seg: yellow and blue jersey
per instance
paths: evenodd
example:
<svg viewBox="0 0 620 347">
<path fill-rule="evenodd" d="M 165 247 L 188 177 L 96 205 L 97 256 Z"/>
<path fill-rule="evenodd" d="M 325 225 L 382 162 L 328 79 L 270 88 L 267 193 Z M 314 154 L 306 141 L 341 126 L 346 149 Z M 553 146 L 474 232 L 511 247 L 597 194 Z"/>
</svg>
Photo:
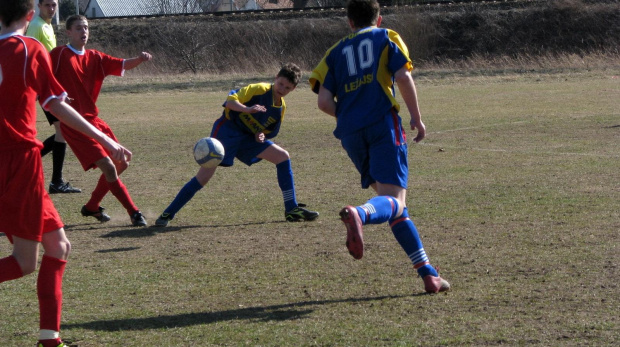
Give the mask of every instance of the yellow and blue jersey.
<svg viewBox="0 0 620 347">
<path fill-rule="evenodd" d="M 410 72 L 413 68 L 406 45 L 394 30 L 373 27 L 369 27 L 358 31 L 343 38 L 329 49 L 319 64 L 313 71 L 310 77 L 310 83 L 313 91 L 317 94 L 321 85 L 330 91 L 337 99 L 336 107 L 337 125 L 333 135 L 339 138 L 379 121 L 393 108 L 398 112 L 400 107 L 395 98 L 393 74 L 405 66 Z"/>
<path fill-rule="evenodd" d="M 281 100 L 281 106 L 276 106 L 273 94 L 273 85 L 268 83 L 257 83 L 248 85 L 240 89 L 231 91 L 228 96 L 226 101 L 237 101 L 242 104 L 249 107 L 256 105 L 263 105 L 267 109 L 266 112 L 249 113 L 234 111 L 226 107 L 226 103 L 223 104 L 224 108 L 223 116 L 234 124 L 240 130 L 247 133 L 255 134 L 260 132 L 264 133 L 266 138 L 273 138 L 278 134 L 286 109 L 286 105 L 283 98 Z"/>
</svg>

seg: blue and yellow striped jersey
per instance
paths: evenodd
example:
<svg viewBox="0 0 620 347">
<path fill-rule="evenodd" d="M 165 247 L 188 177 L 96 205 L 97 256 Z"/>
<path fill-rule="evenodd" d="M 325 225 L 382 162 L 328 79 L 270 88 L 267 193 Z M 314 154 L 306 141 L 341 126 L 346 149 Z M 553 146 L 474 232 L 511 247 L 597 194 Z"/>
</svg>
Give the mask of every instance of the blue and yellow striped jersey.
<svg viewBox="0 0 620 347">
<path fill-rule="evenodd" d="M 252 114 L 248 113 L 234 111 L 226 107 L 226 102 L 221 106 L 225 107 L 223 114 L 226 118 L 236 125 L 240 130 L 254 134 L 261 132 L 265 134 L 266 138 L 272 138 L 276 136 L 279 131 L 281 123 L 284 117 L 286 106 L 284 99 L 281 99 L 282 106 L 276 106 L 273 95 L 273 85 L 268 83 L 257 83 L 248 85 L 240 89 L 230 91 L 226 101 L 237 101 L 246 106 L 250 107 L 254 105 L 262 105 L 266 107 L 267 111 Z"/>
<path fill-rule="evenodd" d="M 310 77 L 310 83 L 313 91 L 317 94 L 321 85 L 333 93 L 337 101 L 336 107 L 337 125 L 333 135 L 339 138 L 381 120 L 392 107 L 399 111 L 399 105 L 394 97 L 393 80 L 394 73 L 405 66 L 411 71 L 413 66 L 406 46 L 398 34 L 393 30 L 374 27 L 369 27 L 358 31 L 343 38 L 328 50 L 320 63 L 313 71 Z"/>
</svg>

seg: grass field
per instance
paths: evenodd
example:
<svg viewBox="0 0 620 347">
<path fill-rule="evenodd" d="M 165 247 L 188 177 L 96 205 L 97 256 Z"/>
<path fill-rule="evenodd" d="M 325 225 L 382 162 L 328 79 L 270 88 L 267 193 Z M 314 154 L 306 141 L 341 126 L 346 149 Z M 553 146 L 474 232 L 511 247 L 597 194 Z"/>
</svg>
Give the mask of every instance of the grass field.
<svg viewBox="0 0 620 347">
<path fill-rule="evenodd" d="M 443 346 L 478 345 L 611 346 L 620 344 L 620 271 L 620 69 L 598 71 L 459 76 L 447 74 L 417 76 L 418 92 L 428 134 L 423 143 L 410 146 L 409 210 L 420 231 L 428 255 L 454 289 L 446 294 L 429 295 L 386 225 L 365 227 L 366 253 L 361 261 L 352 260 L 344 247 L 345 233 L 336 213 L 343 205 L 364 203 L 372 194 L 359 188 L 359 178 L 332 133 L 335 121 L 317 111 L 315 97 L 304 84 L 286 99 L 290 110 L 276 142 L 291 152 L 298 199 L 322 214 L 316 222 L 286 223 L 274 166 L 268 163 L 219 169 L 214 178 L 177 216 L 169 228 L 133 228 L 119 203 L 110 195 L 103 202 L 113 220 L 103 225 L 78 214 L 95 185 L 99 172 L 82 172 L 74 156 L 69 153 L 64 176 L 85 193 L 52 197 L 64 219 L 73 250 L 65 275 L 62 337 L 73 346 Z M 150 224 L 198 169 L 190 153 L 195 140 L 208 134 L 229 88 L 251 81 L 241 77 L 211 82 L 200 78 L 189 83 L 180 79 L 128 78 L 110 79 L 99 101 L 102 117 L 111 125 L 121 142 L 135 153 L 132 165 L 122 178 Z M 37 338 L 38 318 L 35 289 L 36 275 L 0 284 L 1 339 L 10 346 L 31 346 Z M 41 140 L 53 132 L 42 116 L 39 122 Z M 6 256 L 11 249 L 5 238 L 0 244 L 0 255 Z M 46 175 L 51 174 L 51 158 L 45 157 Z"/>
</svg>

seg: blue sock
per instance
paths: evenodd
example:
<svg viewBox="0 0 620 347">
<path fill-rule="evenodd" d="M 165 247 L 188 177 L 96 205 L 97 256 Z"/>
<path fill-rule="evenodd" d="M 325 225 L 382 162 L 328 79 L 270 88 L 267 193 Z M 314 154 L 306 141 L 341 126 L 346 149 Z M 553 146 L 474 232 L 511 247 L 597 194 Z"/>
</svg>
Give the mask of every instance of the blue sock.
<svg viewBox="0 0 620 347">
<path fill-rule="evenodd" d="M 192 199 L 196 192 L 204 187 L 197 181 L 196 177 L 194 177 L 184 185 L 175 198 L 165 210 L 164 213 L 169 213 L 172 219 L 180 209 L 188 202 Z"/>
<path fill-rule="evenodd" d="M 407 208 L 405 207 L 402 215 L 397 218 L 390 221 L 390 226 L 395 237 L 403 249 L 411 260 L 419 275 L 422 277 L 429 275 L 438 276 L 436 270 L 431 266 L 428 258 L 424 250 L 423 245 L 413 221 L 409 217 Z"/>
<path fill-rule="evenodd" d="M 363 205 L 356 207 L 363 225 L 368 224 L 380 224 L 388 221 L 393 218 L 398 211 L 399 208 L 398 201 L 394 198 L 390 196 L 376 196 Z"/>
<path fill-rule="evenodd" d="M 278 183 L 283 195 L 285 210 L 289 211 L 298 206 L 296 195 L 292 168 L 290 159 L 287 160 L 276 165 Z"/>
</svg>

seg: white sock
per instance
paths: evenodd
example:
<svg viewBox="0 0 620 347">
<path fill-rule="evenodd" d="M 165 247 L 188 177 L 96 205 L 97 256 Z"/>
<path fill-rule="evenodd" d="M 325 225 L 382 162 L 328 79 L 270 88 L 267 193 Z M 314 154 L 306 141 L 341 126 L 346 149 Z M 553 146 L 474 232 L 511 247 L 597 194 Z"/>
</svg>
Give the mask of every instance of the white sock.
<svg viewBox="0 0 620 347">
<path fill-rule="evenodd" d="M 41 329 L 40 332 L 39 336 L 39 340 L 58 339 L 59 337 L 59 332 L 51 330 L 49 330 Z"/>
</svg>

